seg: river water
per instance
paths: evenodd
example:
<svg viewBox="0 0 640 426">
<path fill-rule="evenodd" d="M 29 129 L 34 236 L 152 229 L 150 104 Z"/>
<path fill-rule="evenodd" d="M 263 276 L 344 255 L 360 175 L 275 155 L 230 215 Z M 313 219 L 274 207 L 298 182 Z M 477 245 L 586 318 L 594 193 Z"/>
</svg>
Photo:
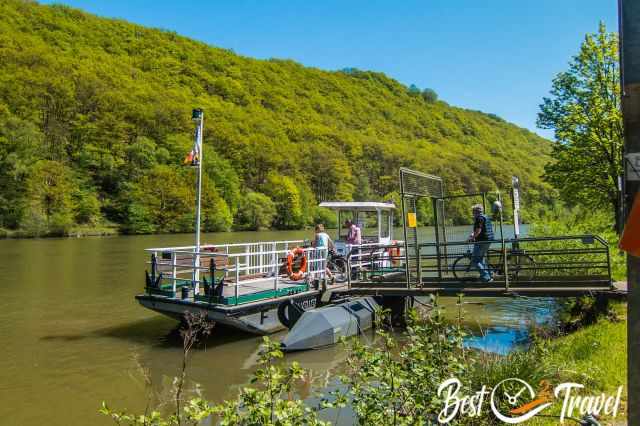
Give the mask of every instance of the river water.
<svg viewBox="0 0 640 426">
<path fill-rule="evenodd" d="M 146 381 L 150 381 L 156 402 L 169 394 L 172 378 L 180 372 L 181 344 L 175 333 L 176 322 L 140 307 L 133 298 L 144 287 L 145 248 L 152 247 L 188 245 L 192 244 L 192 235 L 154 235 L 59 239 L 0 240 L 0 351 L 0 424 L 28 425 L 113 424 L 108 419 L 96 412 L 104 399 L 110 406 L 143 412 L 148 396 Z M 215 329 L 204 348 L 194 352 L 189 366 L 188 377 L 200 385 L 204 396 L 214 402 L 234 396 L 256 366 L 257 352 L 262 338 L 233 331 Z M 553 305 L 547 300 L 524 300 L 468 299 L 464 306 L 465 321 L 483 332 L 467 341 L 468 346 L 504 353 L 525 340 L 528 323 L 548 318 Z M 345 356 L 339 346 L 287 356 L 319 376 L 339 367 Z M 310 238 L 310 231 L 204 234 L 203 241 L 207 243 L 258 241 Z M 451 315 L 456 316 L 455 301 L 442 300 Z"/>
</svg>

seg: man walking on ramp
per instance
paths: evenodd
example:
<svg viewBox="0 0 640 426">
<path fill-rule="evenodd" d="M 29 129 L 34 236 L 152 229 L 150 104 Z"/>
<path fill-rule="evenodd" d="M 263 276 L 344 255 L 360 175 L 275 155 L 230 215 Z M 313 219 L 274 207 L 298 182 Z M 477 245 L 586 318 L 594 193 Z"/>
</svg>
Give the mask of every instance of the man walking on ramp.
<svg viewBox="0 0 640 426">
<path fill-rule="evenodd" d="M 472 206 L 472 211 L 474 219 L 473 231 L 469 239 L 470 242 L 474 242 L 471 263 L 480 273 L 480 280 L 484 282 L 489 282 L 493 281 L 490 269 L 485 260 L 488 251 L 494 236 L 492 223 L 490 218 L 483 214 L 483 207 L 480 203 Z"/>
</svg>

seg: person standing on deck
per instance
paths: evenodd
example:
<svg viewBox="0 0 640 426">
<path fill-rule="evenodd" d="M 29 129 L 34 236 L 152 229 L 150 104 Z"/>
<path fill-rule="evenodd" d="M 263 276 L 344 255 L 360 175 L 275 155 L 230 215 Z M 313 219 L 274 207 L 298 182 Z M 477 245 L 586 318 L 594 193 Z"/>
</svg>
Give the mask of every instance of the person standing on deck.
<svg viewBox="0 0 640 426">
<path fill-rule="evenodd" d="M 472 211 L 474 220 L 473 231 L 469 237 L 469 241 L 474 243 L 471 261 L 472 266 L 478 269 L 480 275 L 480 279 L 484 282 L 489 282 L 493 281 L 490 269 L 485 260 L 489 248 L 494 237 L 492 220 L 483 213 L 483 207 L 480 203 L 472 206 Z"/>
<path fill-rule="evenodd" d="M 354 280 L 357 276 L 357 269 L 360 265 L 362 259 L 361 259 L 359 247 L 362 243 L 362 237 L 361 230 L 354 222 L 350 220 L 345 220 L 345 226 L 348 230 L 347 236 L 346 240 L 347 244 L 351 246 L 349 254 L 353 263 L 356 267 L 352 269 L 351 275 Z"/>
<path fill-rule="evenodd" d="M 321 248 L 329 250 L 335 250 L 334 244 L 330 237 L 325 231 L 323 224 L 317 224 L 315 227 L 315 240 L 313 244 L 314 248 Z M 328 267 L 324 270 L 326 274 L 329 279 L 333 279 L 333 275 Z"/>
<path fill-rule="evenodd" d="M 353 245 L 361 245 L 362 243 L 361 229 L 354 223 L 350 220 L 345 221 L 345 226 L 348 230 L 347 239 L 347 243 Z"/>
</svg>

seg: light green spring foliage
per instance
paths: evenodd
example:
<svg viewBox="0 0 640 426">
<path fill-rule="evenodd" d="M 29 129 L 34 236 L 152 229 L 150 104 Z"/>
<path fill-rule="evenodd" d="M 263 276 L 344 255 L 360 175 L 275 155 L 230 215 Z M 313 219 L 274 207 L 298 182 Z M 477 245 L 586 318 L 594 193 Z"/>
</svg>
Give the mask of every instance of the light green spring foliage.
<svg viewBox="0 0 640 426">
<path fill-rule="evenodd" d="M 538 124 L 541 128 L 554 129 L 556 140 L 553 144 L 553 161 L 546 166 L 545 178 L 558 189 L 563 199 L 570 204 L 578 203 L 596 210 L 607 209 L 620 215 L 620 196 L 617 178 L 622 175 L 623 153 L 623 131 L 621 107 L 620 80 L 617 33 L 608 33 L 602 22 L 596 34 L 587 34 L 578 54 L 571 60 L 568 70 L 557 75 L 553 82 L 550 98 L 544 98 L 538 118 Z"/>
<path fill-rule="evenodd" d="M 359 424 L 398 425 L 432 424 L 441 408 L 441 399 L 435 394 L 441 382 L 453 376 L 463 378 L 473 366 L 471 354 L 463 348 L 464 331 L 458 326 L 454 327 L 446 324 L 438 308 L 427 315 L 409 311 L 408 327 L 401 342 L 387 329 L 381 326 L 389 312 L 378 312 L 376 339 L 367 345 L 357 338 L 344 340 L 345 348 L 348 352 L 347 373 L 340 377 L 342 386 L 326 395 L 319 395 L 319 404 L 311 406 L 300 399 L 296 388 L 310 375 L 296 363 L 283 364 L 280 343 L 265 337 L 260 352 L 259 368 L 251 377 L 252 386 L 242 388 L 236 398 L 214 405 L 199 397 L 187 402 L 181 412 L 164 415 L 159 410 L 150 410 L 146 415 L 136 415 L 111 409 L 104 402 L 100 412 L 122 425 L 140 425 L 167 426 L 181 424 L 194 424 L 211 417 L 216 424 L 229 425 L 269 425 L 273 426 L 326 425 L 331 423 L 319 419 L 320 412 L 329 409 L 340 410 L 350 404 Z"/>
<path fill-rule="evenodd" d="M 208 231 L 267 227 L 296 228 L 313 223 L 318 200 L 381 200 L 398 189 L 398 167 L 407 166 L 444 176 L 449 191 L 483 191 L 508 187 L 511 175 L 520 175 L 534 206 L 552 196 L 539 177 L 548 158 L 549 142 L 494 115 L 451 107 L 429 90 L 416 92 L 382 74 L 351 69 L 333 72 L 304 67 L 289 60 L 255 60 L 179 36 L 171 32 L 145 28 L 119 20 L 102 19 L 61 5 L 45 6 L 25 0 L 8 0 L 0 2 L 0 227 L 11 229 L 34 227 L 38 233 L 83 222 L 114 222 L 130 233 L 185 231 L 193 227 L 193 178 L 195 171 L 180 164 L 192 146 L 191 108 L 202 107 L 205 112 L 205 227 Z M 81 192 L 67 201 L 51 203 L 42 210 L 42 192 L 27 182 L 60 177 Z M 264 194 L 277 206 L 273 216 L 267 199 L 252 197 L 265 206 L 259 218 L 238 212 L 242 198 L 251 192 Z M 57 201 L 62 186 L 47 189 Z M 39 161 L 56 162 L 43 169 L 36 165 Z M 31 209 L 37 207 L 36 217 L 31 219 Z"/>
</svg>

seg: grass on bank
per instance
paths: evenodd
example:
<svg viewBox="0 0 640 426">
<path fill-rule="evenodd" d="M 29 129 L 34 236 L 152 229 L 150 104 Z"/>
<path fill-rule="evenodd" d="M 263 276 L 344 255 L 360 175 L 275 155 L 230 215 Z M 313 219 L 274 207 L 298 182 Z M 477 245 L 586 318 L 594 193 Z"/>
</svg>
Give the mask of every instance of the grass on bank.
<svg viewBox="0 0 640 426">
<path fill-rule="evenodd" d="M 470 372 L 469 381 L 475 387 L 494 384 L 508 378 L 520 378 L 531 384 L 534 388 L 544 379 L 555 385 L 565 382 L 573 382 L 583 384 L 585 388 L 581 395 L 598 395 L 602 393 L 615 396 L 619 386 L 623 386 L 621 410 L 615 421 L 620 423 L 626 416 L 627 380 L 627 340 L 626 303 L 617 303 L 611 306 L 618 319 L 600 319 L 597 323 L 585 326 L 572 333 L 551 339 L 537 340 L 528 350 L 514 352 L 504 357 L 487 354 L 482 354 L 476 367 Z M 558 418 L 540 418 L 531 419 L 527 424 L 540 425 L 558 425 Z M 552 407 L 543 413 L 549 415 L 559 415 L 562 404 L 556 401 Z M 604 416 L 600 419 L 602 424 L 618 424 L 613 420 Z M 570 420 L 564 424 L 573 424 Z"/>
</svg>

